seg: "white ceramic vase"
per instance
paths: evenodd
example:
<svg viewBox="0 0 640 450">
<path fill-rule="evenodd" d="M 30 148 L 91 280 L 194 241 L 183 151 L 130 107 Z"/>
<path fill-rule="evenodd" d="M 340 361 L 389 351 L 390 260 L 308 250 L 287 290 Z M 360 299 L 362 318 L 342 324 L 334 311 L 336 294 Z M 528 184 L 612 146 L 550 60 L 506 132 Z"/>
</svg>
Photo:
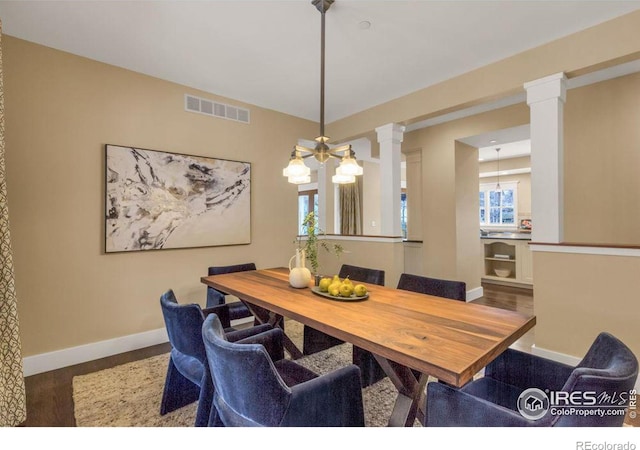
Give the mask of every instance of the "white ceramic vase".
<svg viewBox="0 0 640 450">
<path fill-rule="evenodd" d="M 305 267 L 305 260 L 306 258 L 305 251 L 301 249 L 296 249 L 296 254 L 289 260 L 289 282 L 292 287 L 297 288 L 308 288 L 312 277 L 309 269 Z M 292 264 L 295 259 L 295 267 L 292 267 Z"/>
</svg>

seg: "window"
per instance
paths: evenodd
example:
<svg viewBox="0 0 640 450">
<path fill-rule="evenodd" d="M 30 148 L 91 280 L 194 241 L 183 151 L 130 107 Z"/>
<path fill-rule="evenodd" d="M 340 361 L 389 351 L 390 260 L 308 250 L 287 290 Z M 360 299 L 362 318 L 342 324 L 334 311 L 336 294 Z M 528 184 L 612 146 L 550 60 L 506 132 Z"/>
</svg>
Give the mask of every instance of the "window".
<svg viewBox="0 0 640 450">
<path fill-rule="evenodd" d="M 298 233 L 302 235 L 306 233 L 302 224 L 305 218 L 309 212 L 313 211 L 317 218 L 318 212 L 318 190 L 299 191 L 298 200 L 298 217 L 299 229 Z"/>
<path fill-rule="evenodd" d="M 517 182 L 503 182 L 501 185 L 501 191 L 497 191 L 495 183 L 480 185 L 479 200 L 479 218 L 481 226 L 516 226 L 517 212 Z"/>
<path fill-rule="evenodd" d="M 403 189 L 403 191 L 401 194 L 401 227 L 404 240 L 405 239 L 407 238 L 407 210 L 406 193 Z"/>
</svg>

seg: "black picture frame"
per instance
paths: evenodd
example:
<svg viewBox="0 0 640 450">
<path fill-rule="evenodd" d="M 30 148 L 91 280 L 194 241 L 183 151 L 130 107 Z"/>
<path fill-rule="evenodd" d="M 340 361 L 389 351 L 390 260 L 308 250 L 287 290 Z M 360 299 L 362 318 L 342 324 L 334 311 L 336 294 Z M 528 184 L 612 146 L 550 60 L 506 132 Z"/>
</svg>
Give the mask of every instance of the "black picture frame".
<svg viewBox="0 0 640 450">
<path fill-rule="evenodd" d="M 109 253 L 251 244 L 251 163 L 231 160 L 116 145 L 105 144 L 105 252 Z"/>
</svg>

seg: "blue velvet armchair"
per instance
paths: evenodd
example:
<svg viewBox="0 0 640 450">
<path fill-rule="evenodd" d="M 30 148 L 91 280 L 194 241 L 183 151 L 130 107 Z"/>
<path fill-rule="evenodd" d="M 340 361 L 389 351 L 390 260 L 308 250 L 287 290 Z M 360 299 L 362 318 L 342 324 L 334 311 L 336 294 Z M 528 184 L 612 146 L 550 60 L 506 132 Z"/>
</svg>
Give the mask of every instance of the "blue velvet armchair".
<svg viewBox="0 0 640 450">
<path fill-rule="evenodd" d="M 206 314 L 214 313 L 222 317 L 226 327 L 224 331 L 228 340 L 235 341 L 272 329 L 270 325 L 262 325 L 242 330 L 236 331 L 229 327 L 229 318 L 226 304 L 202 310 L 198 304 L 178 304 L 174 291 L 170 290 L 161 295 L 160 303 L 170 343 L 172 347 L 170 357 L 160 410 L 161 416 L 198 400 L 198 405 L 195 426 L 206 426 L 209 421 L 213 389 L 202 337 L 202 325 Z"/>
<path fill-rule="evenodd" d="M 226 294 L 212 287 L 207 287 L 207 297 L 206 306 L 211 307 L 223 304 L 228 305 L 229 316 L 230 320 L 234 320 L 251 317 L 253 315 L 246 304 L 241 301 L 226 302 Z M 208 268 L 208 276 L 255 270 L 257 269 L 255 263 L 245 263 L 236 265 L 220 266 L 212 266 Z M 269 319 L 269 311 L 254 304 L 252 308 L 258 317 L 254 317 L 254 325 L 258 325 L 261 323 L 266 323 Z M 284 322 L 280 321 L 277 325 L 284 330 Z"/>
<path fill-rule="evenodd" d="M 424 425 L 429 426 L 479 427 L 536 426 L 566 426 L 570 427 L 621 426 L 624 420 L 624 414 L 584 415 L 554 413 L 550 402 L 546 414 L 537 419 L 526 418 L 518 410 L 518 399 L 525 390 L 534 387 L 545 393 L 561 391 L 565 393 L 577 393 L 580 400 L 580 393 L 589 392 L 599 395 L 605 392 L 612 400 L 597 404 L 597 408 L 608 410 L 623 408 L 638 376 L 638 360 L 629 348 L 611 334 L 600 333 L 581 362 L 574 367 L 518 351 L 509 349 L 487 366 L 484 377 L 471 382 L 461 388 L 455 388 L 442 383 L 434 382 L 428 384 Z"/>
<path fill-rule="evenodd" d="M 462 301 L 466 301 L 466 283 L 460 281 L 439 279 L 404 273 L 400 277 L 397 288 L 414 292 L 445 298 Z"/>
<path fill-rule="evenodd" d="M 223 266 L 212 266 L 208 268 L 208 276 L 245 271 L 256 270 L 256 267 L 254 263 L 246 263 L 242 264 Z M 248 308 L 244 303 L 238 301 L 228 303 L 230 321 L 243 318 L 251 317 L 252 315 Z M 225 294 L 211 287 L 207 287 L 207 297 L 206 306 L 210 307 L 226 303 L 226 298 Z"/>
<path fill-rule="evenodd" d="M 282 330 L 277 328 L 237 342 L 229 342 L 218 318 L 213 314 L 207 317 L 203 325 L 202 334 L 215 389 L 210 426 L 218 419 L 226 426 L 309 427 L 334 427 L 343 426 L 352 427 L 364 425 L 363 401 L 358 368 L 352 365 L 337 370 L 328 374 L 320 376 L 293 361 L 285 359 L 283 350 L 279 355 L 273 349 L 282 349 Z"/>
</svg>

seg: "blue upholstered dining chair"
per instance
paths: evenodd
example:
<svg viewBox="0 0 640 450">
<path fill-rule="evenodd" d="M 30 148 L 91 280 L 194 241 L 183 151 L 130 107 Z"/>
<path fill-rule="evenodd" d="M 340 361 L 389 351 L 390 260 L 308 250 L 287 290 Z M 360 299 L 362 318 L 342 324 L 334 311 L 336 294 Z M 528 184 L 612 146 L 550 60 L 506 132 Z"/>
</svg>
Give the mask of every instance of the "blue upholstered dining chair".
<svg viewBox="0 0 640 450">
<path fill-rule="evenodd" d="M 207 287 L 207 295 L 206 306 L 210 307 L 222 304 L 227 304 L 228 306 L 230 320 L 234 320 L 251 317 L 252 315 L 247 306 L 240 301 L 236 301 L 227 303 L 225 293 L 219 291 L 211 287 Z M 242 264 L 224 266 L 210 266 L 208 269 L 208 275 L 210 276 L 245 271 L 256 270 L 256 265 L 253 263 L 244 263 Z"/>
<path fill-rule="evenodd" d="M 466 283 L 460 281 L 440 279 L 404 273 L 402 273 L 397 288 L 414 292 L 450 299 L 464 301 L 466 300 Z"/>
<path fill-rule="evenodd" d="M 161 307 L 170 343 L 172 347 L 170 357 L 160 410 L 161 416 L 198 400 L 198 405 L 195 426 L 206 426 L 209 420 L 213 390 L 202 337 L 202 325 L 206 314 L 215 313 L 225 321 L 227 339 L 234 341 L 272 329 L 268 324 L 236 331 L 229 327 L 229 319 L 226 305 L 220 305 L 202 310 L 198 304 L 178 304 L 173 290 L 169 290 L 160 297 Z"/>
<path fill-rule="evenodd" d="M 319 352 L 340 344 L 345 342 L 311 327 L 305 325 L 303 331 L 303 354 L 307 355 Z M 365 283 L 379 285 L 384 285 L 385 279 L 385 271 L 383 270 L 366 268 L 352 265 L 343 264 L 338 275 L 342 279 L 348 276 L 350 280 Z M 362 371 L 364 367 L 360 367 Z"/>
<path fill-rule="evenodd" d="M 320 376 L 293 361 L 285 359 L 283 350 L 278 356 L 274 351 L 268 352 L 265 343 L 272 349 L 282 348 L 282 330 L 277 328 L 234 343 L 228 341 L 218 318 L 213 314 L 208 316 L 203 325 L 202 334 L 215 389 L 214 398 L 215 412 L 220 416 L 209 419 L 212 426 L 218 418 L 226 426 L 284 426 L 315 427 L 364 426 L 363 400 L 358 368 L 352 365 L 338 369 L 328 374 Z"/>
<path fill-rule="evenodd" d="M 477 427 L 532 426 L 567 426 L 571 427 L 622 426 L 624 419 L 624 414 L 600 415 L 553 414 L 549 408 L 544 415 L 544 398 L 533 397 L 532 401 L 541 400 L 539 410 L 530 409 L 543 416 L 536 420 L 526 418 L 519 412 L 518 403 L 521 394 L 525 393 L 521 401 L 528 402 L 528 388 L 536 388 L 545 393 L 561 391 L 567 393 L 595 392 L 596 396 L 605 391 L 616 402 L 629 400 L 629 391 L 633 388 L 638 375 L 638 360 L 628 347 L 615 337 L 605 332 L 599 334 L 580 363 L 574 367 L 512 349 L 508 349 L 486 367 L 485 375 L 457 389 L 442 383 L 428 383 L 424 425 L 431 426 Z M 597 408 L 614 409 L 611 402 Z"/>
<path fill-rule="evenodd" d="M 402 273 L 398 283 L 397 288 L 414 292 L 456 300 L 466 301 L 466 286 L 465 282 L 432 278 L 417 275 Z M 363 386 L 368 386 L 384 378 L 386 374 L 370 352 L 354 346 L 353 358 L 353 362 L 361 368 L 362 374 L 362 382 Z M 419 375 L 415 370 L 414 374 Z"/>
</svg>

